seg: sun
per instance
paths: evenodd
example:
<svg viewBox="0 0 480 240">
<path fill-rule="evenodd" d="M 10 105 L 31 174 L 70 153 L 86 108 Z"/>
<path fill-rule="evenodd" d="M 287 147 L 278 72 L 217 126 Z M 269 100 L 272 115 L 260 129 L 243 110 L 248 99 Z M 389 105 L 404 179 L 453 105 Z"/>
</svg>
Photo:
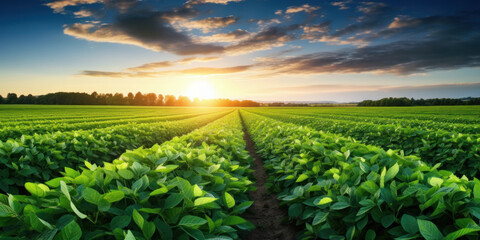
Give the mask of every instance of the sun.
<svg viewBox="0 0 480 240">
<path fill-rule="evenodd" d="M 196 98 L 201 99 L 211 99 L 215 98 L 215 89 L 213 85 L 210 82 L 206 81 L 195 81 L 189 85 L 184 94 L 192 100 Z"/>
</svg>

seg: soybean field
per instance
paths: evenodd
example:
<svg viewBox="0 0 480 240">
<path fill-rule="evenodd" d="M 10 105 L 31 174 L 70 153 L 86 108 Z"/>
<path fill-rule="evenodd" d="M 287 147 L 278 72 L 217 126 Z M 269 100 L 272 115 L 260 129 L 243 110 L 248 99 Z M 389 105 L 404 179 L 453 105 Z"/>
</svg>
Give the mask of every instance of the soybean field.
<svg viewBox="0 0 480 240">
<path fill-rule="evenodd" d="M 195 240 L 262 239 L 476 239 L 480 237 L 480 133 L 480 106 L 395 107 L 253 108 L 82 106 L 59 106 L 5 105 L 0 108 L 0 239 L 176 239 Z"/>
</svg>

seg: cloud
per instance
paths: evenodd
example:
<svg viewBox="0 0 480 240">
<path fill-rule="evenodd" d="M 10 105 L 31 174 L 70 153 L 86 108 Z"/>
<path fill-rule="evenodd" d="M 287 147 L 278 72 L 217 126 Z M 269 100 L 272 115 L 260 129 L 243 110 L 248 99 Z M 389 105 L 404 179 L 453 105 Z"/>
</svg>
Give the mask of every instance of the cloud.
<svg viewBox="0 0 480 240">
<path fill-rule="evenodd" d="M 391 43 L 365 47 L 354 49 L 347 49 L 335 52 L 321 52 L 285 59 L 277 59 L 264 64 L 270 69 L 278 73 L 293 74 L 345 73 L 360 73 L 364 72 L 387 73 L 402 75 L 427 72 L 437 70 L 449 70 L 470 67 L 480 67 L 480 35 L 476 35 L 465 39 L 435 39 L 423 41 L 400 41 Z"/>
<path fill-rule="evenodd" d="M 63 11 L 65 7 L 72 6 L 74 6 L 86 4 L 91 4 L 101 2 L 101 0 L 59 0 L 44 4 L 54 10 L 54 12 L 61 12 Z"/>
<path fill-rule="evenodd" d="M 291 41 L 297 38 L 294 32 L 302 27 L 296 24 L 284 27 L 270 27 L 264 30 L 257 33 L 253 34 L 247 39 L 235 44 L 227 46 L 225 49 L 226 53 L 231 54 L 238 54 L 245 53 L 262 50 L 269 49 L 282 46 L 287 42 Z"/>
<path fill-rule="evenodd" d="M 125 70 L 129 71 L 140 72 L 151 71 L 160 68 L 164 68 L 174 66 L 177 64 L 188 64 L 192 62 L 205 62 L 212 61 L 220 59 L 219 57 L 192 57 L 188 58 L 184 58 L 176 61 L 167 61 L 155 62 L 149 63 L 134 67 L 128 68 Z"/>
<path fill-rule="evenodd" d="M 180 74 L 193 75 L 206 75 L 227 74 L 231 74 L 238 73 L 246 71 L 254 66 L 251 65 L 240 65 L 242 66 L 224 67 L 205 67 L 191 68 L 178 70 L 164 71 L 154 72 L 148 71 L 126 72 L 115 72 L 99 71 L 85 70 L 79 74 L 83 76 L 98 77 L 121 78 L 153 78 L 165 75 L 176 75 Z M 141 69 L 139 66 L 137 70 L 150 70 L 147 68 Z"/>
<path fill-rule="evenodd" d="M 73 13 L 75 17 L 80 18 L 92 17 L 96 18 L 100 18 L 104 16 L 104 14 L 98 10 L 94 9 L 82 9 Z"/>
<path fill-rule="evenodd" d="M 167 67 L 174 66 L 175 64 L 174 62 L 168 61 L 164 61 L 160 62 L 155 62 L 141 65 L 136 67 L 129 68 L 126 70 L 131 71 L 136 71 L 136 72 L 153 70 L 155 69 Z"/>
<path fill-rule="evenodd" d="M 348 0 L 346 1 L 332 2 L 331 5 L 334 6 L 340 7 L 338 8 L 341 10 L 345 10 L 350 8 L 347 5 L 347 3 L 351 3 L 351 0 Z"/>
<path fill-rule="evenodd" d="M 230 2 L 241 2 L 244 0 L 190 0 L 186 2 L 186 5 L 191 5 L 204 4 L 208 3 L 217 4 L 221 4 L 225 5 L 229 3 Z"/>
<path fill-rule="evenodd" d="M 113 24 L 76 23 L 65 28 L 63 33 L 77 38 L 91 41 L 102 42 L 118 43 L 134 45 L 149 49 L 156 51 L 167 51 L 180 55 L 223 53 L 224 47 L 218 45 L 208 44 L 202 44 L 196 43 L 187 35 L 178 31 L 169 25 L 168 21 L 164 19 L 164 13 L 143 13 L 137 14 L 119 16 Z"/>
<path fill-rule="evenodd" d="M 318 6 L 311 6 L 308 4 L 303 4 L 305 5 L 297 6 L 292 6 L 287 8 L 287 10 L 285 10 L 285 13 L 288 14 L 301 12 L 303 11 L 307 13 L 311 13 L 315 11 L 320 9 L 320 7 Z"/>
<path fill-rule="evenodd" d="M 173 22 L 173 24 L 175 24 L 183 28 L 190 29 L 201 29 L 204 33 L 208 33 L 214 29 L 226 27 L 233 24 L 237 22 L 238 18 L 237 18 L 233 16 L 228 16 L 226 17 L 212 17 L 206 18 L 199 20 L 193 20 L 179 19 Z"/>
<path fill-rule="evenodd" d="M 236 42 L 247 39 L 251 34 L 247 30 L 238 29 L 227 33 L 220 33 L 208 36 L 202 36 L 197 38 L 196 40 L 202 43 L 213 43 L 224 42 L 229 43 Z"/>
</svg>

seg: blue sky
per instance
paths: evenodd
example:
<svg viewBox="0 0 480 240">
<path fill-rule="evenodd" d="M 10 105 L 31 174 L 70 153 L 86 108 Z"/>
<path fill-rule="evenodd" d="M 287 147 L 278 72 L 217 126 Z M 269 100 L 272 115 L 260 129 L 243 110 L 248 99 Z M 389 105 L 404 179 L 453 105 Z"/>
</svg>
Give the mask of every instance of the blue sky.
<svg viewBox="0 0 480 240">
<path fill-rule="evenodd" d="M 4 0 L 0 9 L 0 26 L 3 31 L 0 41 L 0 94 L 4 96 L 9 92 L 40 94 L 61 91 L 128 93 L 137 91 L 181 95 L 195 82 L 202 81 L 210 82 L 216 90 L 215 97 L 262 100 L 356 101 L 386 97 L 480 97 L 480 1 L 374 1 L 370 2 L 337 0 L 332 1 L 230 0 L 190 0 L 186 1 L 140 0 Z"/>
</svg>

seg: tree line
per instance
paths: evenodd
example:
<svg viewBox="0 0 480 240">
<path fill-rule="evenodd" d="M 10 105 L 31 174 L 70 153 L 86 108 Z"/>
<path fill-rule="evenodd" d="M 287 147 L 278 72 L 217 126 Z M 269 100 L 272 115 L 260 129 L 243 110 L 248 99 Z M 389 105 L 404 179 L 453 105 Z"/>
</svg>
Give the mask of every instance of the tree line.
<svg viewBox="0 0 480 240">
<path fill-rule="evenodd" d="M 444 98 L 422 99 L 424 98 L 419 99 L 407 98 L 406 97 L 400 98 L 395 98 L 389 97 L 391 98 L 385 98 L 378 100 L 365 100 L 357 104 L 357 106 L 428 106 L 451 105 L 480 105 L 480 98 L 471 98 L 473 97 L 465 98 Z"/>
<path fill-rule="evenodd" d="M 212 99 L 201 99 L 196 98 L 192 100 L 185 96 L 179 96 L 178 98 L 172 95 L 165 95 L 152 93 L 142 94 L 140 91 L 135 94 L 130 92 L 125 96 L 121 93 L 117 93 L 113 94 L 109 93 L 105 94 L 101 94 L 94 92 L 90 94 L 77 92 L 59 92 L 36 96 L 31 94 L 18 96 L 16 93 L 8 93 L 5 98 L 0 95 L 0 104 L 34 104 L 57 105 L 123 105 L 146 106 L 207 106 L 230 107 L 257 107 L 261 105 L 257 102 L 249 100 Z"/>
</svg>

